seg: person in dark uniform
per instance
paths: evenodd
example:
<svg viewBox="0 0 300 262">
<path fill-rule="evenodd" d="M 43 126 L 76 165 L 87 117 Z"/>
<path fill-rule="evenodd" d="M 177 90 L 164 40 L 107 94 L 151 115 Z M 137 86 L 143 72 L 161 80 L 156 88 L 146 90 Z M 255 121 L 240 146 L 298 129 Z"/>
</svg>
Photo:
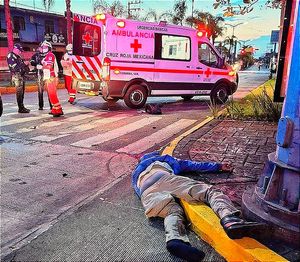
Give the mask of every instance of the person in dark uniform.
<svg viewBox="0 0 300 262">
<path fill-rule="evenodd" d="M 13 46 L 13 51 L 8 53 L 7 57 L 7 61 L 9 69 L 11 73 L 12 79 L 12 81 L 16 88 L 16 96 L 18 107 L 18 112 L 21 113 L 28 113 L 31 111 L 25 107 L 23 102 L 24 98 L 25 86 L 25 81 L 24 77 L 27 72 L 29 72 L 29 68 L 27 62 L 26 64 L 20 56 L 23 51 L 23 49 L 21 45 L 17 43 Z"/>
<path fill-rule="evenodd" d="M 43 43 L 41 43 L 38 48 L 36 53 L 31 57 L 30 64 L 35 67 L 36 76 L 37 76 L 38 95 L 39 106 L 39 110 L 43 110 L 44 104 L 43 94 L 44 90 L 43 72 L 42 65 L 42 60 L 44 59 L 45 55 L 42 51 L 41 44 Z M 49 99 L 50 110 L 52 107 L 52 106 Z"/>
</svg>

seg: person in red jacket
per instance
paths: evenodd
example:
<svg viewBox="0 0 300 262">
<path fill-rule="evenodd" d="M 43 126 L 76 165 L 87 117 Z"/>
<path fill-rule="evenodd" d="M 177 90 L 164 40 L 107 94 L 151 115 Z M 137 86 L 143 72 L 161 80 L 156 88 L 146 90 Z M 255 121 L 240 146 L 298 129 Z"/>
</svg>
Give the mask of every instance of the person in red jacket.
<svg viewBox="0 0 300 262">
<path fill-rule="evenodd" d="M 57 95 L 58 73 L 58 68 L 57 61 L 55 55 L 51 52 L 52 48 L 52 44 L 48 41 L 44 41 L 41 46 L 43 54 L 45 54 L 45 56 L 43 60 L 42 59 L 43 73 L 43 79 L 48 92 L 48 94 L 52 107 L 51 111 L 50 112 L 53 116 L 54 117 L 58 117 L 62 115 L 63 115 L 63 113 L 62 108 Z"/>
<path fill-rule="evenodd" d="M 69 94 L 69 98 L 68 102 L 72 105 L 75 101 L 76 97 L 76 90 L 72 88 L 72 53 L 73 47 L 72 49 L 72 44 L 68 44 L 66 47 L 66 52 L 63 56 L 61 60 L 61 64 L 63 68 L 64 79 L 65 81 L 65 86 Z"/>
</svg>

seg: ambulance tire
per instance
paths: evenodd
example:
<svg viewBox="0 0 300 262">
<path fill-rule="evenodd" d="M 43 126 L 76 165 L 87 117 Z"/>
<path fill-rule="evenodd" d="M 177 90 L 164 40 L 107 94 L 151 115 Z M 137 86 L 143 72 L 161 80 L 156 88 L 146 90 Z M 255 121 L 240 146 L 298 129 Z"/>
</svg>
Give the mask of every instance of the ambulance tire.
<svg viewBox="0 0 300 262">
<path fill-rule="evenodd" d="M 182 97 L 184 101 L 189 101 L 190 100 L 195 96 L 191 95 L 183 95 L 185 96 L 180 96 Z"/>
<path fill-rule="evenodd" d="M 127 91 L 124 97 L 124 101 L 126 105 L 130 108 L 134 109 L 138 109 L 142 108 L 145 104 L 147 99 L 147 93 L 146 88 L 145 88 L 142 86 L 137 84 L 133 84 L 135 85 L 130 86 Z"/>
<path fill-rule="evenodd" d="M 215 104 L 225 104 L 228 99 L 229 94 L 228 89 L 228 85 L 227 87 L 226 83 L 220 83 L 216 85 L 211 92 L 210 97 L 212 103 Z"/>
</svg>

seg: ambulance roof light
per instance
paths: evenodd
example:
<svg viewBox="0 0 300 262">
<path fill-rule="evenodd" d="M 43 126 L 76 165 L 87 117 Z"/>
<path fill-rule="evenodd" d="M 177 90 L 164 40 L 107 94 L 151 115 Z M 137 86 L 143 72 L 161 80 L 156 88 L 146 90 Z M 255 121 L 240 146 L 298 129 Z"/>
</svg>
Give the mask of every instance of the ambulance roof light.
<svg viewBox="0 0 300 262">
<path fill-rule="evenodd" d="M 167 26 L 167 21 L 160 21 L 159 24 L 159 26 Z"/>
<path fill-rule="evenodd" d="M 125 26 L 125 21 L 121 20 L 120 21 L 116 21 L 118 22 L 116 23 L 119 28 L 124 28 Z"/>
<path fill-rule="evenodd" d="M 198 31 L 197 34 L 198 37 L 203 37 L 205 35 L 203 31 Z"/>
<path fill-rule="evenodd" d="M 106 15 L 104 14 L 98 14 L 95 16 L 96 20 L 100 21 L 98 20 L 104 21 L 106 19 Z"/>
</svg>

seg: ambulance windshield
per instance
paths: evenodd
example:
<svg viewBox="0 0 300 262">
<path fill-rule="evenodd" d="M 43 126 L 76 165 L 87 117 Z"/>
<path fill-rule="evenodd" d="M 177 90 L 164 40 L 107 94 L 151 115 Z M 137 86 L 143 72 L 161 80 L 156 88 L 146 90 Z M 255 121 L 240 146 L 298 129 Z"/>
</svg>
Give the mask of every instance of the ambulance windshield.
<svg viewBox="0 0 300 262">
<path fill-rule="evenodd" d="M 95 56 L 99 54 L 100 53 L 101 41 L 101 30 L 99 26 L 85 23 L 78 22 L 74 22 L 74 30 L 73 47 L 73 51 L 74 55 L 85 56 Z"/>
</svg>

